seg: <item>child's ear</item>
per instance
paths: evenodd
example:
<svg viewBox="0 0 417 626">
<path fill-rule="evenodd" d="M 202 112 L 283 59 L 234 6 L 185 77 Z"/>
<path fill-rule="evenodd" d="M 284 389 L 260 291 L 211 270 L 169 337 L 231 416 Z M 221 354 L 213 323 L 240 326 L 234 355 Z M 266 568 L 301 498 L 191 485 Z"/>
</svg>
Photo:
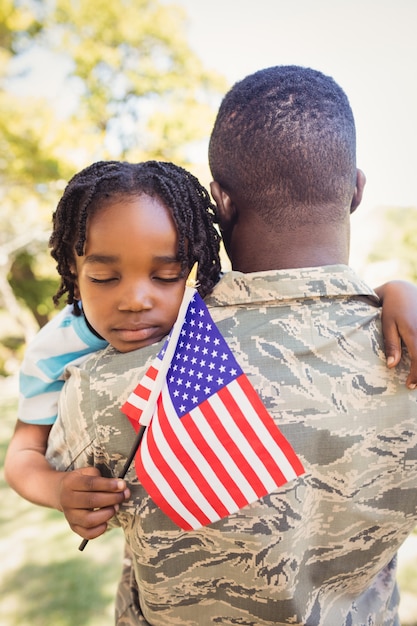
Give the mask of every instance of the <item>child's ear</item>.
<svg viewBox="0 0 417 626">
<path fill-rule="evenodd" d="M 73 277 L 74 287 L 74 298 L 78 300 L 81 300 L 80 292 L 79 290 L 77 273 L 76 268 L 75 266 L 71 266 L 70 269 L 71 273 Z"/>
</svg>

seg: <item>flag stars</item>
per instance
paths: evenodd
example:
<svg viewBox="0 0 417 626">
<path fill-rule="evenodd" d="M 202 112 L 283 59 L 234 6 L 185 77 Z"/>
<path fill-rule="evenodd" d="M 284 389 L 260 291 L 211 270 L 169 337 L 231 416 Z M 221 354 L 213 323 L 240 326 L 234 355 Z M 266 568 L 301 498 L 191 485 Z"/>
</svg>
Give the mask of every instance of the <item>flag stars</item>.
<svg viewBox="0 0 417 626">
<path fill-rule="evenodd" d="M 240 373 L 239 367 L 206 310 L 195 297 L 196 299 L 189 308 L 179 341 L 177 352 L 172 362 L 168 373 L 167 380 L 172 399 L 177 411 L 182 414 L 192 410 L 218 390 L 226 385 Z"/>
</svg>

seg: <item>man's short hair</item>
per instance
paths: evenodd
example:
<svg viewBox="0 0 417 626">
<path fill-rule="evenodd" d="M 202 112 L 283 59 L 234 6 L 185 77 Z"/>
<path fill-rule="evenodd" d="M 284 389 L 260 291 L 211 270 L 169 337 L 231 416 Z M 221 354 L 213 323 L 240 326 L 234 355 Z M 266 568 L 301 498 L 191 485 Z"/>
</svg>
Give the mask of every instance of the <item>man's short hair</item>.
<svg viewBox="0 0 417 626">
<path fill-rule="evenodd" d="M 347 96 L 332 78 L 312 69 L 296 66 L 277 66 L 258 71 L 235 84 L 223 99 L 212 132 L 209 148 L 209 162 L 212 176 L 231 196 L 238 205 L 256 211 L 268 223 L 294 228 L 303 223 L 340 218 L 350 204 L 356 181 L 356 142 L 354 118 Z M 286 216 L 285 210 L 297 206 L 297 212 Z"/>
</svg>

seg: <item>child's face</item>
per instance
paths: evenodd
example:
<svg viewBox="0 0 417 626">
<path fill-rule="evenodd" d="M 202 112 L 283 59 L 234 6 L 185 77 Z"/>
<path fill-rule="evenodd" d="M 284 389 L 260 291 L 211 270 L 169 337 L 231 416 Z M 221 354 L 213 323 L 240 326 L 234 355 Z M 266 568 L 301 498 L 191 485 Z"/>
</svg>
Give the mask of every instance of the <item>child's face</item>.
<svg viewBox="0 0 417 626">
<path fill-rule="evenodd" d="M 75 297 L 81 299 L 85 316 L 93 328 L 114 347 L 121 352 L 128 352 L 160 341 L 170 330 L 175 322 L 184 292 L 186 280 L 177 257 L 177 231 L 171 215 L 158 198 L 144 195 L 119 198 L 100 209 L 89 219 L 84 256 L 75 255 L 78 292 Z"/>
</svg>

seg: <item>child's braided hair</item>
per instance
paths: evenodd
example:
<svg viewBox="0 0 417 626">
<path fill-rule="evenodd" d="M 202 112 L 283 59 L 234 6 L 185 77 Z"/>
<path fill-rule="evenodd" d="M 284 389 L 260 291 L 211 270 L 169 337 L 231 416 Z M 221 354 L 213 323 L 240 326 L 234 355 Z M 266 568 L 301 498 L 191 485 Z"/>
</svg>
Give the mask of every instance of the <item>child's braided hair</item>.
<svg viewBox="0 0 417 626">
<path fill-rule="evenodd" d="M 61 284 L 53 299 L 56 305 L 63 294 L 68 293 L 67 304 L 77 303 L 74 293 L 76 278 L 73 270 L 75 266 L 75 254 L 81 257 L 84 253 L 88 218 L 108 202 L 121 197 L 145 194 L 159 199 L 170 211 L 178 232 L 178 257 L 184 270 L 190 270 L 197 261 L 197 288 L 202 298 L 210 293 L 219 278 L 220 272 L 219 243 L 221 238 L 214 225 L 217 221 L 216 208 L 212 203 L 208 192 L 190 172 L 169 162 L 148 161 L 135 164 L 126 162 L 112 161 L 101 161 L 93 164 L 75 175 L 69 182 L 53 216 L 53 230 L 49 242 L 52 257 L 57 261 L 57 270 L 61 278 Z M 80 308 L 76 305 L 73 310 L 76 315 L 80 315 Z"/>
</svg>

